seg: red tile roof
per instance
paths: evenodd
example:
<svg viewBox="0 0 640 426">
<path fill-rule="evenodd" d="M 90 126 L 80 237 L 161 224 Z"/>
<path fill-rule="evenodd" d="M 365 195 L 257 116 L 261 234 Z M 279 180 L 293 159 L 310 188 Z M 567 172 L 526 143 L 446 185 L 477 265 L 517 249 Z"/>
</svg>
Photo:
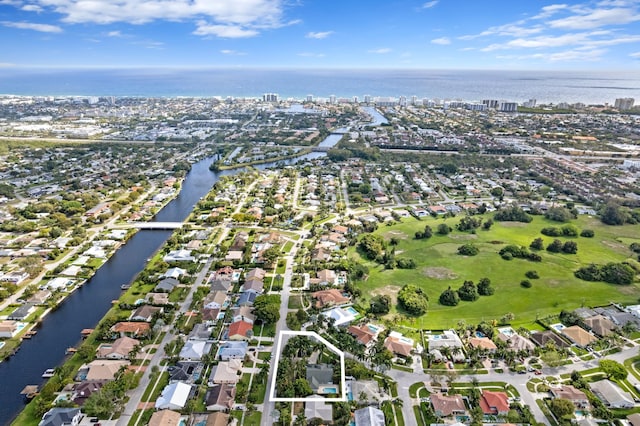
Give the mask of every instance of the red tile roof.
<svg viewBox="0 0 640 426">
<path fill-rule="evenodd" d="M 482 410 L 484 414 L 501 414 L 508 413 L 509 409 L 508 397 L 505 392 L 498 392 L 483 390 L 481 396 L 479 403 Z"/>
</svg>

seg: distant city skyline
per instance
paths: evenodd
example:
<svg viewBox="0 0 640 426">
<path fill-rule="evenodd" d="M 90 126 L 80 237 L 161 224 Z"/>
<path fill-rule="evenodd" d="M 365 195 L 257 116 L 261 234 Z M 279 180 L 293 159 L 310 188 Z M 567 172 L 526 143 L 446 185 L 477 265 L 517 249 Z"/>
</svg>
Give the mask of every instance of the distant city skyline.
<svg viewBox="0 0 640 426">
<path fill-rule="evenodd" d="M 89 68 L 114 67 L 229 67 L 360 68 L 601 70 L 606 69 L 631 70 L 640 68 L 640 0 L 565 1 L 561 2 L 532 0 L 475 2 L 466 0 L 374 0 L 368 2 L 297 0 L 0 0 L 0 37 L 4 40 L 0 60 L 0 67 Z"/>
</svg>

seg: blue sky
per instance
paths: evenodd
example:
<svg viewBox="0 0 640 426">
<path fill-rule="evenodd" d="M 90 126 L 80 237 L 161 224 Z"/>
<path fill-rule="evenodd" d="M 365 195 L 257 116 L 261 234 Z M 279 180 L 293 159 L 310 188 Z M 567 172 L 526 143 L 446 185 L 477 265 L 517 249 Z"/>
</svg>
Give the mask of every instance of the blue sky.
<svg viewBox="0 0 640 426">
<path fill-rule="evenodd" d="M 482 69 L 640 69 L 640 0 L 561 1 L 525 0 L 443 0 L 423 1 L 401 0 L 0 0 L 0 67 L 273 67 Z"/>
</svg>

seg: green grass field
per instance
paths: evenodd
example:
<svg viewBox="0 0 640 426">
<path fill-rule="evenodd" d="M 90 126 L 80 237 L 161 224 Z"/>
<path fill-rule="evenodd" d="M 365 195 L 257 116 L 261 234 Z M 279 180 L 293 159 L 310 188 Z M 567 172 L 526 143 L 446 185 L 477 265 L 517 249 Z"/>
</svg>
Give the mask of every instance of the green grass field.
<svg viewBox="0 0 640 426">
<path fill-rule="evenodd" d="M 429 312 L 424 317 L 403 321 L 415 327 L 441 329 L 454 326 L 462 319 L 469 323 L 496 320 L 509 312 L 516 316 L 511 323 L 515 325 L 529 324 L 537 318 L 557 313 L 564 309 L 606 304 L 613 301 L 621 303 L 636 303 L 640 295 L 638 282 L 628 286 L 582 281 L 574 277 L 573 272 L 582 265 L 593 263 L 620 262 L 634 257 L 628 247 L 631 242 L 640 240 L 640 227 L 633 225 L 617 227 L 603 225 L 597 218 L 581 217 L 571 222 L 580 229 L 591 229 L 595 231 L 595 238 L 574 237 L 579 247 L 576 255 L 550 253 L 544 250 L 538 252 L 542 257 L 542 262 L 533 262 L 521 259 L 503 260 L 497 252 L 507 244 L 516 244 L 528 247 L 532 240 L 541 236 L 547 246 L 555 238 L 543 236 L 540 231 L 544 226 L 563 226 L 539 216 L 532 223 L 496 222 L 489 231 L 478 229 L 475 234 L 455 230 L 458 218 L 417 220 L 412 217 L 392 226 L 381 225 L 376 232 L 387 240 L 394 237 L 400 240 L 396 248 L 396 258 L 413 258 L 419 266 L 411 270 L 384 270 L 382 265 L 366 261 L 353 249 L 350 255 L 366 263 L 370 270 L 368 279 L 359 284 L 364 298 L 383 293 L 391 295 L 395 303 L 395 294 L 405 284 L 415 284 L 427 291 L 430 301 Z M 491 279 L 496 294 L 482 297 L 474 302 L 462 302 L 454 307 L 441 306 L 438 302 L 439 294 L 448 287 L 459 288 L 466 279 L 477 283 L 483 276 Z M 455 229 L 447 236 L 435 235 L 427 240 L 414 240 L 414 232 L 423 230 L 428 223 L 434 231 L 443 221 Z M 457 247 L 468 242 L 474 243 L 481 251 L 477 256 L 467 257 L 457 255 Z M 520 284 L 528 270 L 536 270 L 541 278 L 532 280 L 532 288 L 522 288 Z M 395 304 L 391 315 L 398 313 Z M 562 242 L 570 238 L 558 237 Z"/>
</svg>

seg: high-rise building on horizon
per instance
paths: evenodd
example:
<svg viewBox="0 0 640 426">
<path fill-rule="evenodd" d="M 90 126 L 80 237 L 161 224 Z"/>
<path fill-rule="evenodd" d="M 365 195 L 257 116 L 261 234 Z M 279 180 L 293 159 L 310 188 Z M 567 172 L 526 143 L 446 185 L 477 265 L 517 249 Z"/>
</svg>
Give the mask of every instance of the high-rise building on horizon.
<svg viewBox="0 0 640 426">
<path fill-rule="evenodd" d="M 279 96 L 278 94 L 274 93 L 267 93 L 263 94 L 263 101 L 266 102 L 278 102 Z"/>
<path fill-rule="evenodd" d="M 618 98 L 615 100 L 614 107 L 617 109 L 621 111 L 629 110 L 633 108 L 634 106 L 635 99 L 633 98 Z"/>
</svg>

